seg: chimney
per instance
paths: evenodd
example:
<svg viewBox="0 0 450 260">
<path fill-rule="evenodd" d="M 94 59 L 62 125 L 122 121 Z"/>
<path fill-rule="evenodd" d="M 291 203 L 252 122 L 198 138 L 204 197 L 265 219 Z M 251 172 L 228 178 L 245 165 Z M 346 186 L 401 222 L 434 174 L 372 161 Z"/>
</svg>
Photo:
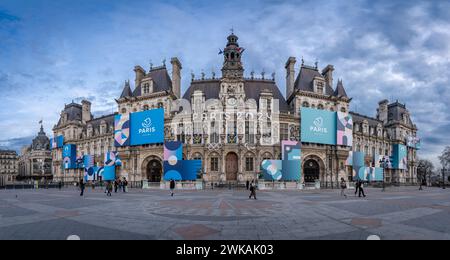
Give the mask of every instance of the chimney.
<svg viewBox="0 0 450 260">
<path fill-rule="evenodd" d="M 145 71 L 141 66 L 137 65 L 134 69 L 135 75 L 135 88 L 136 88 L 140 85 L 141 81 L 145 76 L 146 72 Z"/>
<path fill-rule="evenodd" d="M 86 100 L 82 100 L 82 122 L 85 123 L 88 121 L 90 121 L 92 119 L 91 112 L 91 104 L 90 102 Z"/>
<path fill-rule="evenodd" d="M 174 94 L 177 98 L 181 98 L 181 85 L 181 72 L 182 66 L 180 62 L 177 57 L 173 57 L 171 60 L 172 68 L 172 90 Z"/>
<path fill-rule="evenodd" d="M 333 75 L 332 75 L 334 70 L 334 66 L 332 65 L 327 65 L 322 71 L 322 75 L 323 75 L 326 81 L 329 86 L 333 87 Z"/>
<path fill-rule="evenodd" d="M 388 105 L 389 101 L 385 99 L 379 102 L 379 106 L 377 109 L 377 119 L 381 121 L 385 124 L 388 122 Z"/>
<path fill-rule="evenodd" d="M 294 66 L 296 62 L 296 58 L 294 57 L 289 57 L 285 65 L 286 73 L 286 101 L 294 91 L 295 75 L 295 70 Z"/>
</svg>

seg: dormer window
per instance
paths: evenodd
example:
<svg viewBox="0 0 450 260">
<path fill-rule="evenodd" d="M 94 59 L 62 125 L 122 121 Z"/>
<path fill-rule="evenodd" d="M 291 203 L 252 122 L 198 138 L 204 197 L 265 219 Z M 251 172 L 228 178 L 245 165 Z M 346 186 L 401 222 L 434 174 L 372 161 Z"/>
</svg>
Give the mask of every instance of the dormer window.
<svg viewBox="0 0 450 260">
<path fill-rule="evenodd" d="M 142 93 L 143 95 L 147 95 L 153 92 L 153 83 L 151 79 L 149 81 L 148 79 L 143 83 L 142 88 Z"/>
<path fill-rule="evenodd" d="M 150 85 L 147 83 L 145 83 L 143 89 L 143 94 L 148 94 L 150 89 Z"/>
</svg>

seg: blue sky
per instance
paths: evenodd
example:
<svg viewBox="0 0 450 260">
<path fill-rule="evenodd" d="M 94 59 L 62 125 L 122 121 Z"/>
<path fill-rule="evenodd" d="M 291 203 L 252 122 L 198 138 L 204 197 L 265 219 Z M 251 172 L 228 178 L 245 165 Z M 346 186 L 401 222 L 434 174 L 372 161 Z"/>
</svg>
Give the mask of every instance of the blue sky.
<svg viewBox="0 0 450 260">
<path fill-rule="evenodd" d="M 115 99 L 119 96 L 125 79 L 134 80 L 133 67 L 138 64 L 147 69 L 151 60 L 156 67 L 164 60 L 177 55 L 183 64 L 182 92 L 188 87 L 191 70 L 198 76 L 203 69 L 208 76 L 213 69 L 219 74 L 222 60 L 217 51 L 224 46 L 231 27 L 240 38 L 239 42 L 246 50 L 243 57 L 246 74 L 253 70 L 258 73 L 264 70 L 268 74 L 276 72 L 277 83 L 284 94 L 285 82 L 284 63 L 290 55 L 312 64 L 318 59 L 320 68 L 332 63 L 335 67 L 335 79 L 342 78 L 348 93 L 352 98 L 352 110 L 375 117 L 377 102 L 385 98 L 406 103 L 423 139 L 421 156 L 433 159 L 450 143 L 449 83 L 450 73 L 450 1 L 233 1 L 165 1 L 61 0 L 55 1 L 23 0 L 0 0 L 0 117 L 1 145 L 14 148 L 24 144 L 38 131 L 38 121 L 43 118 L 46 132 L 50 133 L 65 103 L 87 98 L 93 102 L 93 110 L 97 116 L 115 110 Z"/>
</svg>

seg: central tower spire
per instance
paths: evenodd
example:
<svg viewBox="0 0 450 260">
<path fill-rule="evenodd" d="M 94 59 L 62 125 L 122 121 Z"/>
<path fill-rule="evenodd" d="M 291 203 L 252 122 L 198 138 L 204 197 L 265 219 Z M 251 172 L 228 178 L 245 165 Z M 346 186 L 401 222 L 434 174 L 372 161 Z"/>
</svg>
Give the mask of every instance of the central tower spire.
<svg viewBox="0 0 450 260">
<path fill-rule="evenodd" d="M 231 34 L 227 38 L 228 41 L 226 47 L 223 52 L 224 57 L 224 61 L 222 69 L 222 77 L 227 78 L 242 78 L 244 70 L 242 65 L 241 58 L 244 48 L 239 47 L 238 41 L 238 37 L 234 34 L 232 29 Z"/>
</svg>

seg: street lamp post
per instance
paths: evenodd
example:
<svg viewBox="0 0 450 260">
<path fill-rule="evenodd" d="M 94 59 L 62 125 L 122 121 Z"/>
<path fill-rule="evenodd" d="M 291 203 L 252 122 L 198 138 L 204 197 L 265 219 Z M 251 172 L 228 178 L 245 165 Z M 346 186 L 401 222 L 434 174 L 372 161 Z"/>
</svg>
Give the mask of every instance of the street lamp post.
<svg viewBox="0 0 450 260">
<path fill-rule="evenodd" d="M 445 167 L 443 167 L 442 172 L 442 182 L 443 180 L 442 184 L 443 182 L 443 187 L 441 188 L 445 189 Z"/>
</svg>

